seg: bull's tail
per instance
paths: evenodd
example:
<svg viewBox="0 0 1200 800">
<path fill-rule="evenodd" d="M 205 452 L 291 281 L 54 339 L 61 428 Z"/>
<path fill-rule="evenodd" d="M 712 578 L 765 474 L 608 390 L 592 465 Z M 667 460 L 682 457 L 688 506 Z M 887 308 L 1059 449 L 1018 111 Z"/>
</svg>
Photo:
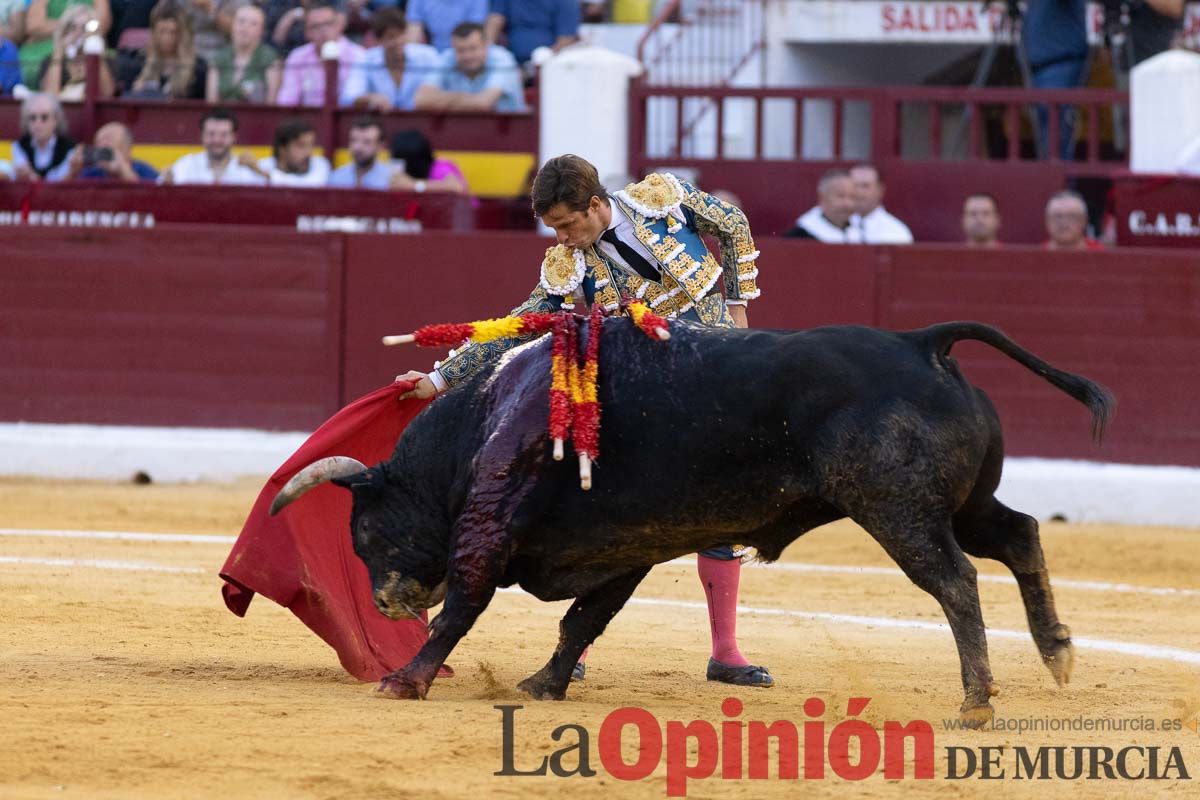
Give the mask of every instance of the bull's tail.
<svg viewBox="0 0 1200 800">
<path fill-rule="evenodd" d="M 1100 441 L 1115 412 L 1116 400 L 1112 393 L 1104 386 L 1081 376 L 1058 369 L 1018 345 L 996 328 L 978 322 L 947 322 L 912 332 L 938 358 L 945 357 L 955 342 L 963 340 L 976 340 L 992 346 L 1088 407 L 1093 416 L 1092 435 L 1096 441 Z"/>
</svg>

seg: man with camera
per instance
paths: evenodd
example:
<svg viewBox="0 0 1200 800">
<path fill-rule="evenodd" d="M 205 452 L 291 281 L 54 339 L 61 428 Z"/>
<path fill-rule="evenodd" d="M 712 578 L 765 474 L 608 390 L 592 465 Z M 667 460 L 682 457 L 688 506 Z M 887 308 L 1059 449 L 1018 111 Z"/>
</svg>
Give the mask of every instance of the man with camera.
<svg viewBox="0 0 1200 800">
<path fill-rule="evenodd" d="M 108 180 L 132 183 L 157 180 L 159 174 L 149 164 L 132 158 L 133 137 L 129 128 L 117 121 L 103 126 L 95 132 L 92 147 L 76 148 L 71 160 L 69 179 Z"/>
</svg>

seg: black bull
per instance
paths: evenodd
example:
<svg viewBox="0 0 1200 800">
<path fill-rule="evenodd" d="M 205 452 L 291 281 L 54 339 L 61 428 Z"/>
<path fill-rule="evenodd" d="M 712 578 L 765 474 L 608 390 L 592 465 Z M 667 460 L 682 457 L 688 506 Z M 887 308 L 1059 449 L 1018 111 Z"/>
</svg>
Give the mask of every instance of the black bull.
<svg viewBox="0 0 1200 800">
<path fill-rule="evenodd" d="M 872 535 L 913 582 L 941 603 L 958 647 L 965 696 L 962 719 L 975 725 L 991 719 L 993 686 L 974 568 L 965 554 L 999 560 L 1017 579 L 1035 646 L 1060 686 L 1070 677 L 1073 652 L 1068 628 L 1058 621 L 1035 520 L 995 500 L 1003 459 L 1002 429 L 990 399 L 966 380 L 947 351 L 957 340 L 974 339 L 994 347 L 1090 408 L 1097 438 L 1111 416 L 1115 401 L 1103 386 L 1056 369 L 986 325 L 962 321 L 904 333 L 845 326 L 797 332 L 710 329 L 675 323 L 670 342 L 651 341 L 622 318 L 605 324 L 600 366 L 601 454 L 592 491 L 581 491 L 574 459 L 551 461 L 548 435 L 549 341 L 543 338 L 433 404 L 404 431 L 391 460 L 368 469 L 350 459 L 323 459 L 296 476 L 275 501 L 273 513 L 319 482 L 331 481 L 353 491 L 352 533 L 355 550 L 369 569 L 379 610 L 392 618 L 410 617 L 444 599 L 444 607 L 430 625 L 431 637 L 408 666 L 382 679 L 381 695 L 422 699 L 448 655 L 502 586 L 516 584 L 543 601 L 576 599 L 560 623 L 560 640 L 548 663 L 518 686 L 533 697 L 563 699 L 576 661 L 622 607 L 653 565 L 726 542 L 751 545 L 769 562 L 805 531 L 848 516 Z"/>
</svg>

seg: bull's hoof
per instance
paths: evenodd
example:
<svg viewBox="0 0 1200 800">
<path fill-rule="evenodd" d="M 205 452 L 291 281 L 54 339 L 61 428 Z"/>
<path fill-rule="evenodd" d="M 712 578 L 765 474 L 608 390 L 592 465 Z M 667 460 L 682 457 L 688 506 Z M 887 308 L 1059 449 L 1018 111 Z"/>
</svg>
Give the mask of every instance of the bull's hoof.
<svg viewBox="0 0 1200 800">
<path fill-rule="evenodd" d="M 419 700 L 425 699 L 428 687 L 400 674 L 393 674 L 384 677 L 374 691 L 374 696 L 383 699 L 396 699 Z"/>
<path fill-rule="evenodd" d="M 537 700 L 564 700 L 566 695 L 566 688 L 555 689 L 539 673 L 522 680 L 517 686 L 518 690 Z"/>
<path fill-rule="evenodd" d="M 1047 651 L 1043 652 L 1043 660 L 1060 688 L 1069 683 L 1074 665 L 1074 649 L 1070 639 L 1070 631 L 1065 625 L 1060 625 L 1055 633 L 1056 644 Z"/>
<path fill-rule="evenodd" d="M 979 729 L 988 725 L 992 722 L 994 715 L 994 709 L 988 702 L 981 705 L 965 706 L 960 709 L 960 722 L 965 728 L 972 729 Z"/>
</svg>

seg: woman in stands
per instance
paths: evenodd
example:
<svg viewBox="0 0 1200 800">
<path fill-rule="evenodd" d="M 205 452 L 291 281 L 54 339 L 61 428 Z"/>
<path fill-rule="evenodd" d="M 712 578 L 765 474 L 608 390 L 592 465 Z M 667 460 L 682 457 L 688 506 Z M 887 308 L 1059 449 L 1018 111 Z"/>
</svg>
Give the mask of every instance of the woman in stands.
<svg viewBox="0 0 1200 800">
<path fill-rule="evenodd" d="M 42 92 L 55 95 L 63 101 L 74 102 L 83 100 L 86 88 L 86 56 L 83 50 L 83 43 L 88 34 L 88 24 L 99 23 L 93 10 L 85 6 L 75 6 L 68 9 L 59 20 L 53 39 L 52 55 L 43 62 L 39 73 L 38 84 Z M 115 83 L 111 69 L 106 58 L 99 61 L 99 97 L 111 97 L 115 92 Z"/>
<path fill-rule="evenodd" d="M 20 49 L 22 81 L 26 86 L 36 86 L 42 63 L 52 52 L 54 35 L 58 21 L 70 7 L 78 6 L 91 7 L 99 24 L 97 33 L 104 37 L 109 29 L 112 18 L 109 0 L 31 0 L 25 15 L 24 33 L 25 40 Z"/>
<path fill-rule="evenodd" d="M 229 102 L 273 103 L 280 84 L 282 71 L 280 59 L 275 50 L 263 42 L 265 19 L 262 9 L 254 5 L 245 5 L 238 8 L 233 17 L 230 44 L 217 51 L 207 73 L 206 99 L 211 103 Z"/>
<path fill-rule="evenodd" d="M 434 158 L 431 142 L 421 132 L 414 130 L 398 131 L 391 141 L 391 155 L 396 168 L 391 179 L 391 189 L 419 192 L 431 191 L 469 194 L 466 180 L 458 166 L 452 161 Z"/>
<path fill-rule="evenodd" d="M 207 65 L 196 53 L 190 19 L 185 10 L 169 0 L 157 4 L 150 15 L 151 37 L 144 56 L 131 62 L 123 71 L 126 94 L 136 97 L 168 99 L 203 99 Z M 131 82 L 125 83 L 131 74 L 136 76 Z"/>
</svg>

